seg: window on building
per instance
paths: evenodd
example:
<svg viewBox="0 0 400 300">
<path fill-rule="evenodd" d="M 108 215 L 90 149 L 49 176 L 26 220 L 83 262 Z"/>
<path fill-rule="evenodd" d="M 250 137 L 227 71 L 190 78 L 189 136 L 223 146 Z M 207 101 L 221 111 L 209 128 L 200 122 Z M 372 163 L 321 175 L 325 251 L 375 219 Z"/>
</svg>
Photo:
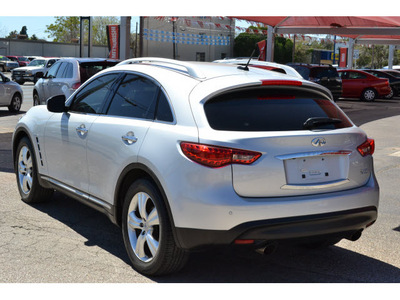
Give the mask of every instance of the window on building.
<svg viewBox="0 0 400 300">
<path fill-rule="evenodd" d="M 196 61 L 203 61 L 204 63 L 205 59 L 205 52 L 196 52 Z"/>
</svg>

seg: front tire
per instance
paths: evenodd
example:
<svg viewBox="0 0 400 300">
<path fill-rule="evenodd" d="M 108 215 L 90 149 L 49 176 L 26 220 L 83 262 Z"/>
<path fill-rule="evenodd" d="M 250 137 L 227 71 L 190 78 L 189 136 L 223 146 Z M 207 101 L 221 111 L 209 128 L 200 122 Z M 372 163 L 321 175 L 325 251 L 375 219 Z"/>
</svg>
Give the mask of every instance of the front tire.
<svg viewBox="0 0 400 300">
<path fill-rule="evenodd" d="M 22 200 L 27 203 L 35 203 L 48 201 L 52 197 L 53 191 L 52 189 L 47 189 L 41 186 L 38 179 L 38 172 L 35 155 L 32 145 L 30 141 L 27 137 L 23 137 L 19 143 L 17 149 L 14 164 L 14 168 L 16 173 L 18 189 Z"/>
<path fill-rule="evenodd" d="M 177 247 L 174 240 L 171 224 L 162 196 L 154 184 L 146 179 L 141 179 L 132 183 L 129 188 L 124 199 L 122 221 L 122 232 L 126 250 L 131 261 L 134 269 L 145 275 L 163 275 L 177 271 L 182 268 L 187 259 L 187 253 L 182 249 Z"/>
<path fill-rule="evenodd" d="M 365 101 L 370 102 L 374 101 L 377 96 L 377 94 L 375 90 L 370 88 L 369 88 L 365 90 L 364 90 L 362 94 L 362 100 Z"/>
<path fill-rule="evenodd" d="M 15 93 L 8 108 L 10 112 L 18 112 L 21 108 L 22 103 L 22 99 L 20 95 Z"/>
</svg>

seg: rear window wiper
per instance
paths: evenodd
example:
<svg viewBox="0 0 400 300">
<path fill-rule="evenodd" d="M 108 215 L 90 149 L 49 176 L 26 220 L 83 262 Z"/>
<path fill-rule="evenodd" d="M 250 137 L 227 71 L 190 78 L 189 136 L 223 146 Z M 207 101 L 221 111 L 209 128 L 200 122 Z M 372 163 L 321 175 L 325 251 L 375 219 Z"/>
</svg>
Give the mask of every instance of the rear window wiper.
<svg viewBox="0 0 400 300">
<path fill-rule="evenodd" d="M 333 124 L 337 124 L 342 123 L 342 120 L 341 119 L 325 117 L 310 117 L 312 118 L 308 118 L 303 124 L 303 128 L 306 129 L 313 129 L 324 125 Z"/>
</svg>

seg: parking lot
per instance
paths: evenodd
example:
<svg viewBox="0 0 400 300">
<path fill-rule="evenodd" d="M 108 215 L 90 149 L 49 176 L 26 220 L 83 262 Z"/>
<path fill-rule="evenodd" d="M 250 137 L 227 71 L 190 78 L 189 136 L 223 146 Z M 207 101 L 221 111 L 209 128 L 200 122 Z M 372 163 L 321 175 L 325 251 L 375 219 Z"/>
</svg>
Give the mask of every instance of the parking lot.
<svg viewBox="0 0 400 300">
<path fill-rule="evenodd" d="M 101 282 L 144 283 L 155 282 L 192 283 L 203 282 L 207 283 L 220 282 L 263 283 L 317 283 L 400 282 L 400 210 L 398 189 L 400 174 L 400 98 L 389 100 L 380 99 L 374 102 L 367 103 L 351 99 L 342 99 L 337 102 L 354 122 L 376 141 L 375 161 L 375 171 L 381 188 L 378 221 L 364 233 L 360 240 L 353 242 L 345 240 L 326 250 L 311 250 L 298 247 L 280 246 L 276 252 L 266 257 L 254 252 L 236 251 L 229 249 L 215 249 L 208 252 L 193 253 L 184 269 L 179 273 L 164 277 L 146 277 L 134 271 L 130 266 L 119 229 L 108 221 L 106 216 L 57 192 L 50 203 L 27 205 L 20 200 L 12 165 L 11 146 L 12 131 L 20 116 L 32 106 L 32 82 L 22 86 L 24 93 L 24 102 L 20 113 L 11 115 L 6 108 L 0 108 L 0 283 L 55 282 L 59 283 L 80 282 Z"/>
</svg>

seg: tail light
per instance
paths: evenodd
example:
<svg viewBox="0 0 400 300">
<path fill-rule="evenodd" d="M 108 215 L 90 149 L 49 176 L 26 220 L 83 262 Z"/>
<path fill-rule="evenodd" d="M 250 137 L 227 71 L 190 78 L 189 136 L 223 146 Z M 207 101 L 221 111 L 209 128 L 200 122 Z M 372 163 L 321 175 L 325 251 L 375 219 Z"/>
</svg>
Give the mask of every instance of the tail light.
<svg viewBox="0 0 400 300">
<path fill-rule="evenodd" d="M 357 147 L 358 152 L 364 157 L 364 156 L 371 155 L 374 153 L 375 148 L 375 144 L 374 139 L 372 139 L 368 138 L 364 143 Z"/>
<path fill-rule="evenodd" d="M 214 146 L 195 143 L 181 142 L 180 146 L 184 154 L 190 159 L 202 165 L 214 168 L 217 168 L 232 164 L 243 164 L 248 165 L 256 161 L 262 154 L 258 152 L 237 149 Z"/>
<path fill-rule="evenodd" d="M 77 89 L 81 86 L 81 83 L 79 82 L 77 82 L 72 85 L 72 89 L 76 90 Z"/>
</svg>

